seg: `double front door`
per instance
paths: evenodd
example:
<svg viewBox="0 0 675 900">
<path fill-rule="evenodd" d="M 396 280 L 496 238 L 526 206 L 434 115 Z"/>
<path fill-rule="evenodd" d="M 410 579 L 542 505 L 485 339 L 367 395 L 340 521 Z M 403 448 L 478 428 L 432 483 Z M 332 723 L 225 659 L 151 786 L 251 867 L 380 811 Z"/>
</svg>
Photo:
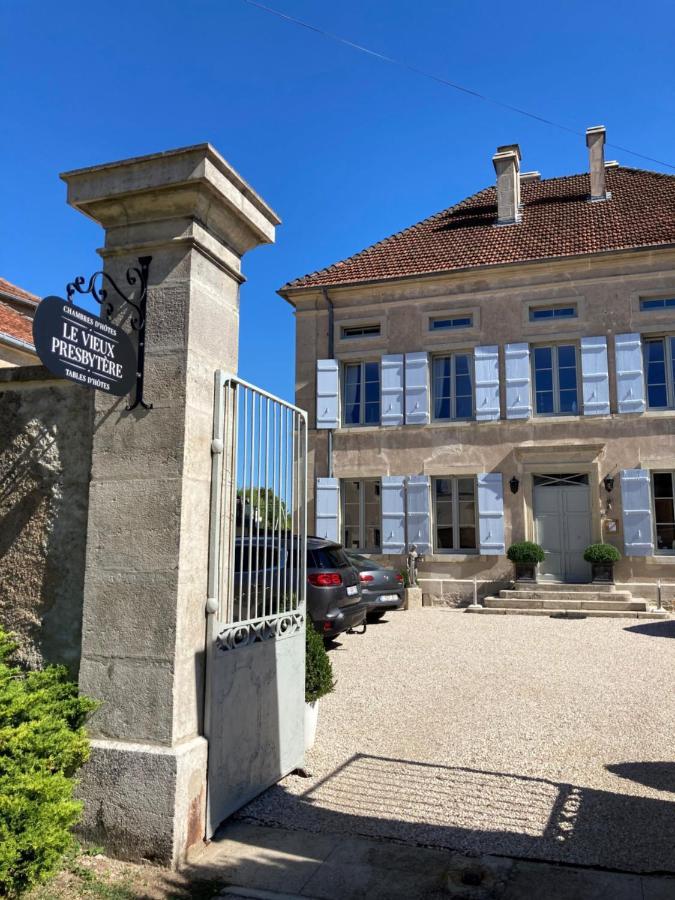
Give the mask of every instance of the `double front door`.
<svg viewBox="0 0 675 900">
<path fill-rule="evenodd" d="M 546 556 L 545 560 L 539 567 L 540 580 L 583 583 L 591 580 L 590 566 L 583 558 L 583 552 L 591 542 L 591 521 L 588 474 L 553 474 L 549 475 L 535 475 L 533 497 L 535 532 L 535 539 L 543 548 Z"/>
</svg>

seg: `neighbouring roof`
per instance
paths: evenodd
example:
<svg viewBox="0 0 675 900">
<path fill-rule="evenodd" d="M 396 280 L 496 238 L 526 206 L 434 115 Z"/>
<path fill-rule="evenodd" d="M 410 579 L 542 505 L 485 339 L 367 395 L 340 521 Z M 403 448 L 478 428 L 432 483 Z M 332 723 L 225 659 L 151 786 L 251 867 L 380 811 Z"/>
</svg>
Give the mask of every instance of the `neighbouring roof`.
<svg viewBox="0 0 675 900">
<path fill-rule="evenodd" d="M 22 314 L 0 299 L 0 340 L 5 335 L 28 344 L 33 345 L 32 327 L 32 317 Z"/>
<path fill-rule="evenodd" d="M 5 279 L 0 277 L 0 298 L 5 297 L 36 306 L 39 302 L 39 297 L 13 284 Z"/>
<path fill-rule="evenodd" d="M 675 176 L 615 165 L 606 169 L 606 186 L 612 197 L 607 201 L 589 202 L 590 181 L 588 173 L 520 183 L 523 206 L 521 223 L 497 227 L 496 186 L 489 187 L 451 207 L 383 240 L 344 260 L 285 284 L 279 293 L 297 289 L 350 284 L 425 275 L 479 267 L 574 256 L 626 249 L 675 244 Z"/>
</svg>

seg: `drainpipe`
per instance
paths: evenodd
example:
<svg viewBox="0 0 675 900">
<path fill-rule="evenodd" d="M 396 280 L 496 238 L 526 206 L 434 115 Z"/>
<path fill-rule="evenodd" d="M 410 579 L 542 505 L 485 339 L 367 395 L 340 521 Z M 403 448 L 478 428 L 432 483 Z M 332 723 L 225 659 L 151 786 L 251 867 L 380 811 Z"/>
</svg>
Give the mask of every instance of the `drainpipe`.
<svg viewBox="0 0 675 900">
<path fill-rule="evenodd" d="M 328 359 L 334 359 L 334 305 L 328 294 L 327 288 L 323 286 L 322 292 L 328 308 Z M 327 435 L 327 474 L 329 478 L 333 477 L 333 431 L 331 428 Z"/>
</svg>

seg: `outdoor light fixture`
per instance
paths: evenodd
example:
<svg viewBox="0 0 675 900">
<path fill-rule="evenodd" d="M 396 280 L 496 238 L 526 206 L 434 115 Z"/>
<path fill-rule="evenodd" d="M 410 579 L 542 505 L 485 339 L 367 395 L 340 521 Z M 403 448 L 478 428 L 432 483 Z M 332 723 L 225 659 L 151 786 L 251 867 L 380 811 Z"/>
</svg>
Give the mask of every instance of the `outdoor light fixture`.
<svg viewBox="0 0 675 900">
<path fill-rule="evenodd" d="M 518 478 L 514 475 L 509 481 L 509 485 L 512 493 L 515 494 L 518 492 L 520 482 L 519 482 Z"/>
<path fill-rule="evenodd" d="M 605 489 L 607 493 L 611 493 L 613 489 L 614 485 L 614 477 L 607 473 L 603 480 Z"/>
</svg>

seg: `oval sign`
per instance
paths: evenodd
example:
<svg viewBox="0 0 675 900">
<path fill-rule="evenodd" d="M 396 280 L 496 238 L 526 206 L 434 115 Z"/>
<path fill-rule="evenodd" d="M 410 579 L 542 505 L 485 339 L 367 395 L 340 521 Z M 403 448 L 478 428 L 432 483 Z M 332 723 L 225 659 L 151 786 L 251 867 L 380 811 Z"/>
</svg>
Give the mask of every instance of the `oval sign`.
<svg viewBox="0 0 675 900">
<path fill-rule="evenodd" d="M 130 339 L 124 331 L 113 324 L 55 296 L 49 296 L 40 301 L 33 322 L 33 338 L 37 354 L 44 365 L 53 373 L 85 386 L 119 396 L 127 395 L 136 383 L 137 357 Z"/>
</svg>

